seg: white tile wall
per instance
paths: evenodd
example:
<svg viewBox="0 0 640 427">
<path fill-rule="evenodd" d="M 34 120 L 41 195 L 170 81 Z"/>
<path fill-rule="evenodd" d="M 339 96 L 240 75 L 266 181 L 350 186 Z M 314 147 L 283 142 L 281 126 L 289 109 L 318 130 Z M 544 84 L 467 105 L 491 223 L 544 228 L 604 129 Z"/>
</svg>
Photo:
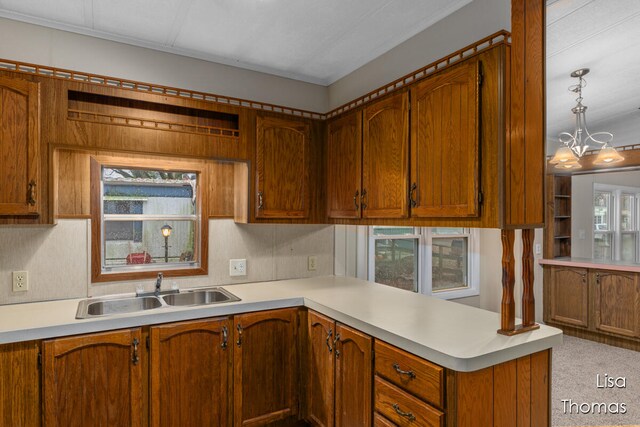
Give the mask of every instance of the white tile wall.
<svg viewBox="0 0 640 427">
<path fill-rule="evenodd" d="M 89 220 L 60 220 L 58 225 L 50 227 L 0 227 L 0 304 L 4 304 L 133 292 L 140 282 L 150 291 L 153 287 L 154 281 L 126 282 L 91 284 L 89 278 L 90 261 L 89 256 Z M 188 278 L 168 278 L 165 282 L 175 282 L 181 287 L 209 286 L 333 274 L 334 242 L 334 227 L 323 225 L 239 225 L 230 220 L 211 220 L 209 224 L 209 275 Z M 17 270 L 28 270 L 30 280 L 30 290 L 25 293 L 12 293 L 11 272 Z M 231 258 L 247 258 L 247 277 L 230 277 L 228 265 Z M 313 272 L 307 271 L 307 258 L 310 254 L 317 256 L 317 270 Z"/>
</svg>

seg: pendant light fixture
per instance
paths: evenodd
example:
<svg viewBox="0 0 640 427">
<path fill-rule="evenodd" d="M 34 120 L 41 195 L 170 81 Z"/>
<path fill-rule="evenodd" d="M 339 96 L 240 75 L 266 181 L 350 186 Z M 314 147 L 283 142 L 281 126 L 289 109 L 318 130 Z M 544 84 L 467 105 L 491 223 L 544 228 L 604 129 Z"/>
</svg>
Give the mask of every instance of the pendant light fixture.
<svg viewBox="0 0 640 427">
<path fill-rule="evenodd" d="M 571 110 L 575 116 L 575 128 L 573 133 L 565 132 L 560 133 L 559 138 L 561 145 L 556 152 L 550 163 L 555 165 L 559 169 L 577 169 L 582 167 L 579 162 L 580 158 L 593 146 L 601 146 L 600 151 L 594 163 L 596 165 L 608 165 L 622 161 L 624 158 L 609 144 L 613 139 L 613 134 L 606 132 L 602 132 L 590 133 L 587 127 L 586 116 L 587 106 L 583 105 L 582 90 L 586 85 L 586 81 L 583 77 L 591 71 L 587 68 L 582 68 L 571 73 L 571 77 L 579 79 L 578 83 L 569 87 L 569 90 L 577 94 L 576 102 L 576 106 Z"/>
</svg>

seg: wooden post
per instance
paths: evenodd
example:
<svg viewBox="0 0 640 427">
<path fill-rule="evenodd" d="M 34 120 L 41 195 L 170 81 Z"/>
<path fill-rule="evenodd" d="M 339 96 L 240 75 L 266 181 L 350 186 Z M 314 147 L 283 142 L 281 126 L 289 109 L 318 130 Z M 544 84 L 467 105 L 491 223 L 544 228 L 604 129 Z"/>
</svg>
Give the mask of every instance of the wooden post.
<svg viewBox="0 0 640 427">
<path fill-rule="evenodd" d="M 524 229 L 522 232 L 523 247 L 522 262 L 522 271 L 523 289 L 522 304 L 523 328 L 532 327 L 535 323 L 535 309 L 533 264 L 534 260 L 533 252 L 534 230 L 532 229 Z"/>
<path fill-rule="evenodd" d="M 503 292 L 501 306 L 501 326 L 498 332 L 509 335 L 515 331 L 515 310 L 514 291 L 515 275 L 514 271 L 515 265 L 513 253 L 514 241 L 514 230 L 501 230 L 502 252 L 502 286 Z"/>
</svg>

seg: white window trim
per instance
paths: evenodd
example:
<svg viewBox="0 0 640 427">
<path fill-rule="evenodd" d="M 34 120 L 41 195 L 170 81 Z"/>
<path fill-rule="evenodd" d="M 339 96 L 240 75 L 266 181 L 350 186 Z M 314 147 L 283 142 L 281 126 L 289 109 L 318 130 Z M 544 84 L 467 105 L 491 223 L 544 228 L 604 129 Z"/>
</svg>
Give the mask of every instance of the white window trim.
<svg viewBox="0 0 640 427">
<path fill-rule="evenodd" d="M 608 215 L 610 223 L 610 229 L 606 231 L 593 230 L 592 247 L 592 257 L 595 257 L 595 233 L 611 235 L 612 245 L 612 261 L 619 261 L 622 256 L 621 252 L 622 242 L 622 234 L 635 234 L 636 248 L 636 257 L 635 262 L 640 262 L 640 233 L 637 228 L 640 228 L 640 187 L 619 186 L 609 184 L 593 183 L 593 190 L 591 216 L 591 220 L 592 228 L 595 221 L 595 213 L 593 203 L 596 191 L 603 191 L 611 193 L 610 208 Z M 631 194 L 635 196 L 635 216 L 634 220 L 637 231 L 621 231 L 621 221 L 620 212 L 621 194 Z"/>
<path fill-rule="evenodd" d="M 368 226 L 367 252 L 368 270 L 368 280 L 375 280 L 375 240 L 384 239 L 418 239 L 418 293 L 442 299 L 455 299 L 476 296 L 480 295 L 480 245 L 479 230 L 466 228 L 464 234 L 453 234 L 449 235 L 441 234 L 434 235 L 429 227 L 415 227 L 413 233 L 402 235 L 373 235 L 373 226 Z M 468 287 L 434 292 L 432 290 L 432 240 L 434 236 L 438 238 L 467 237 L 468 247 L 468 262 L 467 269 Z"/>
</svg>

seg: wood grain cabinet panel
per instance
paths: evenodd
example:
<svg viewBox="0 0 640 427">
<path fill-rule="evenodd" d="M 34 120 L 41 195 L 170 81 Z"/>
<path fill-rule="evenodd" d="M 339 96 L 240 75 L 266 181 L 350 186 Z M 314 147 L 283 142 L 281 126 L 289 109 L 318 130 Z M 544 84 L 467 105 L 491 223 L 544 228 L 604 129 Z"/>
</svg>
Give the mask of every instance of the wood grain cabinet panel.
<svg viewBox="0 0 640 427">
<path fill-rule="evenodd" d="M 589 308 L 589 296 L 588 277 L 586 269 L 578 268 L 553 267 L 551 270 L 550 291 L 551 295 L 550 307 L 550 316 L 552 321 L 559 322 L 575 326 L 587 328 L 589 325 L 588 306 Z"/>
<path fill-rule="evenodd" d="M 309 214 L 309 162 L 310 126 L 307 122 L 257 115 L 256 154 L 256 171 L 255 214 L 256 218 L 307 218 Z"/>
<path fill-rule="evenodd" d="M 150 402 L 151 408 L 150 419 L 152 427 L 167 426 L 210 426 L 214 427 L 230 425 L 229 409 L 230 373 L 233 346 L 229 335 L 232 325 L 230 319 L 222 318 L 174 323 L 151 327 L 150 332 L 150 383 L 151 389 Z"/>
<path fill-rule="evenodd" d="M 362 174 L 363 184 L 361 195 L 362 213 L 363 218 L 406 218 L 408 214 L 409 143 L 408 138 L 408 92 L 402 92 L 380 100 L 365 107 L 363 113 L 363 170 Z"/>
<path fill-rule="evenodd" d="M 243 426 L 261 426 L 282 420 L 294 420 L 298 414 L 299 374 L 297 308 L 243 314 L 234 317 L 234 425 L 238 427 Z"/>
<path fill-rule="evenodd" d="M 594 303 L 595 319 L 595 325 L 598 330 L 628 337 L 640 337 L 640 283 L 639 274 L 608 271 L 592 271 L 592 276 L 595 286 L 595 299 Z"/>
<path fill-rule="evenodd" d="M 20 79 L 0 76 L 0 215 L 38 215 L 40 206 L 39 187 L 39 126 L 39 84 Z"/>
<path fill-rule="evenodd" d="M 419 83 L 411 89 L 411 215 L 415 217 L 474 217 L 479 215 L 479 111 L 479 61 L 470 60 L 440 73 Z"/>
<path fill-rule="evenodd" d="M 328 217 L 333 218 L 359 218 L 361 214 L 360 196 L 361 190 L 362 140 L 362 111 L 357 111 L 333 121 L 328 124 L 327 166 L 327 193 Z"/>
<path fill-rule="evenodd" d="M 336 361 L 335 396 L 335 425 L 339 427 L 362 426 L 370 426 L 372 422 L 372 338 L 361 332 L 341 324 L 336 324 L 336 342 L 334 350 Z"/>
<path fill-rule="evenodd" d="M 380 378 L 381 377 L 375 376 L 375 408 L 377 412 L 383 415 L 394 423 L 399 426 L 443 427 L 445 419 L 444 413 L 436 409 Z"/>
<path fill-rule="evenodd" d="M 5 426 L 36 427 L 41 426 L 40 368 L 38 364 L 39 342 L 30 341 L 0 345 L 0 425 Z"/>
<path fill-rule="evenodd" d="M 444 377 L 445 369 L 383 342 L 375 340 L 375 373 L 388 381 L 439 408 L 444 408 Z"/>
<path fill-rule="evenodd" d="M 44 424 L 48 427 L 65 427 L 84 426 L 88 423 L 97 426 L 125 426 L 138 427 L 142 425 L 143 414 L 142 407 L 143 381 L 142 364 L 140 358 L 142 352 L 141 329 L 131 329 L 118 331 L 49 340 L 43 342 L 42 360 L 43 364 L 43 382 Z"/>
<path fill-rule="evenodd" d="M 308 311 L 308 347 L 309 367 L 307 382 L 307 419 L 313 425 L 319 427 L 334 427 L 334 421 L 335 360 L 334 353 L 335 322 L 331 319 L 313 311 Z"/>
</svg>

